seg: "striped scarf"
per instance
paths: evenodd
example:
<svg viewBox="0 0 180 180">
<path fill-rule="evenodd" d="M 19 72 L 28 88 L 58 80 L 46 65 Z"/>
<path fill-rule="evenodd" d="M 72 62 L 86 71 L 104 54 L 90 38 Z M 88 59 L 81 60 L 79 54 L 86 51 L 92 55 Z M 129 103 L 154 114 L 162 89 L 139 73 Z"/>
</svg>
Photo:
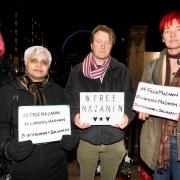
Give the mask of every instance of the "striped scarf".
<svg viewBox="0 0 180 180">
<path fill-rule="evenodd" d="M 110 58 L 107 58 L 109 59 L 102 64 L 104 65 L 98 66 L 97 64 L 93 58 L 92 52 L 90 52 L 85 58 L 83 62 L 83 66 L 82 67 L 84 76 L 85 76 L 91 79 L 96 79 L 100 78 L 102 80 L 105 74 L 110 62 Z"/>
</svg>

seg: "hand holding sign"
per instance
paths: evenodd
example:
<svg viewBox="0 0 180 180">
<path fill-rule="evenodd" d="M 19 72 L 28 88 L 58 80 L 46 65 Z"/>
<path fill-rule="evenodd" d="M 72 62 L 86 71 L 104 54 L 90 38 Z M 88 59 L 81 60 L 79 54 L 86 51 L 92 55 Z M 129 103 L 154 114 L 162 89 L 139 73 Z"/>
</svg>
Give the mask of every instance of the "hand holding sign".
<svg viewBox="0 0 180 180">
<path fill-rule="evenodd" d="M 86 124 L 77 124 L 81 127 L 87 127 L 89 123 L 89 125 L 109 125 L 118 123 L 123 119 L 124 109 L 124 92 L 80 92 L 80 117 L 81 123 L 83 122 Z"/>
<path fill-rule="evenodd" d="M 176 120 L 178 120 L 180 111 L 180 88 L 178 87 L 163 86 L 140 82 L 137 90 L 133 106 L 133 109 L 139 112 L 143 112 L 147 114 L 140 114 L 140 118 L 144 120 L 148 115 L 149 114 L 162 117 L 169 119 Z"/>
<path fill-rule="evenodd" d="M 42 105 L 37 106 L 19 106 L 18 113 L 18 121 L 19 141 L 32 140 L 33 143 L 44 143 L 48 142 L 59 141 L 62 137 L 62 135 L 71 134 L 70 112 L 70 108 L 69 105 Z"/>
<path fill-rule="evenodd" d="M 88 123 L 84 121 L 84 122 L 80 120 L 80 113 L 77 113 L 75 116 L 75 123 L 78 127 L 82 129 L 89 128 L 90 127 L 89 123 Z"/>
<path fill-rule="evenodd" d="M 120 121 L 114 124 L 111 124 L 111 126 L 118 128 L 123 129 L 128 125 L 129 119 L 128 121 L 128 117 L 125 113 L 123 116 L 123 119 Z"/>
<path fill-rule="evenodd" d="M 141 120 L 147 120 L 145 119 L 149 117 L 149 114 L 142 112 L 140 112 L 138 118 Z"/>
</svg>

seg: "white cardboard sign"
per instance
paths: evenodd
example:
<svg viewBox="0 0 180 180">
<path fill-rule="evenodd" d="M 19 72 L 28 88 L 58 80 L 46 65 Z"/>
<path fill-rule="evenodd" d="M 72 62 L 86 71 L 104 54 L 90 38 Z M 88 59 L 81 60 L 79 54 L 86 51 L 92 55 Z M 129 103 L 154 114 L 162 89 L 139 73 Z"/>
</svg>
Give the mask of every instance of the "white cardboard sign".
<svg viewBox="0 0 180 180">
<path fill-rule="evenodd" d="M 178 120 L 180 111 L 180 88 L 178 87 L 163 86 L 140 82 L 138 86 L 133 106 L 133 109 L 139 112 L 144 112 L 153 115 L 163 117 L 168 119 L 177 120 Z"/>
<path fill-rule="evenodd" d="M 22 141 L 31 140 L 34 144 L 39 143 L 43 143 L 61 140 L 62 136 L 66 134 L 69 135 L 71 134 L 70 112 L 70 108 L 69 105 L 42 105 L 38 106 L 20 106 L 18 109 L 18 131 L 19 141 Z"/>
<path fill-rule="evenodd" d="M 124 112 L 124 92 L 80 92 L 80 119 L 82 122 L 86 122 L 90 124 L 91 125 L 109 125 L 114 124 L 122 120 Z"/>
</svg>

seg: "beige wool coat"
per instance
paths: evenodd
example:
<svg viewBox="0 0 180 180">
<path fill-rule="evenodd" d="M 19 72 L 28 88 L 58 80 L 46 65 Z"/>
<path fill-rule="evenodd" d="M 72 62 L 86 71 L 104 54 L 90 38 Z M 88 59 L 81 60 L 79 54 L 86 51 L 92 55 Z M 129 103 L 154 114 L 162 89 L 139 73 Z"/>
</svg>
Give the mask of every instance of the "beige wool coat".
<svg viewBox="0 0 180 180">
<path fill-rule="evenodd" d="M 140 137 L 140 155 L 141 159 L 145 162 L 150 169 L 154 170 L 157 164 L 160 143 L 161 131 L 161 123 L 162 118 L 158 117 L 150 116 L 145 122 L 144 120 L 142 127 Z M 148 65 L 147 69 L 144 71 L 142 79 L 143 82 L 151 83 L 155 84 L 162 85 L 164 84 L 166 64 L 166 59 L 165 55 L 166 53 L 166 49 L 164 49 L 160 54 L 159 58 L 157 60 L 151 61 Z M 177 124 L 177 139 L 178 157 L 179 162 L 180 160 L 180 117 L 179 120 Z M 180 71 L 178 71 L 178 73 L 173 79 L 171 83 L 171 86 L 173 83 L 173 86 L 180 87 Z"/>
</svg>

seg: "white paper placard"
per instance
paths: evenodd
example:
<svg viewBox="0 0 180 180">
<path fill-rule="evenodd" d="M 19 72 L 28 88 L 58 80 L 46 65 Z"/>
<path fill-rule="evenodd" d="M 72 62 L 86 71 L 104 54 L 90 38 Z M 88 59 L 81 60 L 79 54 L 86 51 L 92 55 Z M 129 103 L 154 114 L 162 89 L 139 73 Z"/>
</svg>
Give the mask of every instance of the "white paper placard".
<svg viewBox="0 0 180 180">
<path fill-rule="evenodd" d="M 33 140 L 32 141 L 34 144 L 39 143 L 44 143 L 48 142 L 57 141 L 61 139 L 63 135 L 68 134 L 66 135 L 71 134 L 70 112 L 70 108 L 69 105 L 42 105 L 38 106 L 19 106 L 18 111 L 18 131 L 19 141 Z"/>
<path fill-rule="evenodd" d="M 91 125 L 109 125 L 114 124 L 119 121 L 122 120 L 124 113 L 124 92 L 80 92 L 80 119 L 82 122 L 86 122 L 90 124 Z"/>
<path fill-rule="evenodd" d="M 180 111 L 180 88 L 178 87 L 174 87 L 157 85 L 146 83 L 140 82 L 138 85 L 138 86 L 134 102 L 133 107 L 133 109 L 139 112 L 144 112 L 149 114 L 166 118 L 174 120 L 178 120 L 179 115 Z"/>
</svg>

